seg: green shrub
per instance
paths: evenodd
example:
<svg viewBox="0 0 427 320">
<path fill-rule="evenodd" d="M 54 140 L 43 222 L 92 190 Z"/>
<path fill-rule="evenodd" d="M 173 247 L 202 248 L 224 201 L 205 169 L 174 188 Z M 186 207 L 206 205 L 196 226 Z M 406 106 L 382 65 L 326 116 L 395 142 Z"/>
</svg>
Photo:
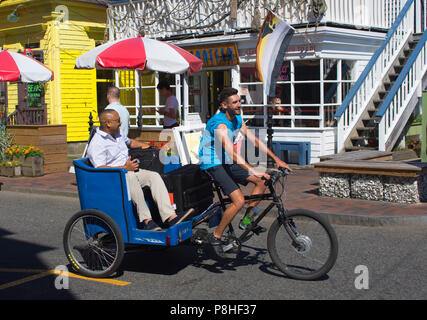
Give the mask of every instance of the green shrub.
<svg viewBox="0 0 427 320">
<path fill-rule="evenodd" d="M 4 160 L 5 158 L 5 150 L 9 149 L 12 145 L 13 137 L 7 132 L 6 128 L 7 127 L 2 124 L 0 124 L 0 160 Z"/>
</svg>

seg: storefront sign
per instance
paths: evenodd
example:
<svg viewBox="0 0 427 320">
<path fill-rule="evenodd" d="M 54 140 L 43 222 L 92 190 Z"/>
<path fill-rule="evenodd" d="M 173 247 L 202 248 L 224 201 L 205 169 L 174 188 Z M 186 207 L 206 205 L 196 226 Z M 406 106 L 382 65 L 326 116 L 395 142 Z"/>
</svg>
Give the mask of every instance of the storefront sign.
<svg viewBox="0 0 427 320">
<path fill-rule="evenodd" d="M 221 45 L 205 47 L 197 47 L 187 48 L 185 49 L 203 61 L 203 67 L 211 67 L 229 65 L 235 65 L 239 64 L 239 57 L 236 42 L 231 44 Z"/>
<path fill-rule="evenodd" d="M 286 53 L 287 55 L 292 54 L 315 54 L 316 50 L 317 50 L 315 46 L 315 45 L 310 44 L 308 45 L 300 45 L 288 46 Z M 250 49 L 245 49 L 244 54 L 247 58 L 252 56 L 256 56 L 256 51 L 255 47 Z"/>
<path fill-rule="evenodd" d="M 28 83 L 27 88 L 27 100 L 28 104 L 27 104 L 29 108 L 40 107 L 41 109 L 42 105 L 43 89 L 43 85 L 40 83 Z"/>
</svg>

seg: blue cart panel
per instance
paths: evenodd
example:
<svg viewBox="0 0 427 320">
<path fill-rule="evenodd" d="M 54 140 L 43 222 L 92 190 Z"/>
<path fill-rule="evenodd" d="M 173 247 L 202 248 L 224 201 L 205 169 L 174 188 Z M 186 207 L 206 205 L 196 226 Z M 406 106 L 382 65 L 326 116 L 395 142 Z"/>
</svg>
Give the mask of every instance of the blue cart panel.
<svg viewBox="0 0 427 320">
<path fill-rule="evenodd" d="M 130 244 L 157 245 L 166 245 L 175 246 L 188 239 L 192 236 L 192 220 L 196 219 L 197 217 L 161 231 L 144 231 L 137 228 L 136 215 L 131 201 L 128 181 L 126 169 L 108 168 L 93 168 L 87 158 L 77 160 L 73 161 L 75 168 L 76 177 L 80 201 L 81 210 L 94 209 L 104 212 L 112 218 L 117 224 L 122 234 L 124 242 Z M 97 226 L 91 225 L 87 227 L 88 236 L 97 232 L 103 231 L 102 226 Z"/>
</svg>

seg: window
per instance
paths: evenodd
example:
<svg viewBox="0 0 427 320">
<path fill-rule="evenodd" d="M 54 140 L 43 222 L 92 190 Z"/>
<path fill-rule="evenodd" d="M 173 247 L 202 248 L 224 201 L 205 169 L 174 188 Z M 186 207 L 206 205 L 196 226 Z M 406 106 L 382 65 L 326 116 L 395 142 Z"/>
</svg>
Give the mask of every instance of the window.
<svg viewBox="0 0 427 320">
<path fill-rule="evenodd" d="M 97 110 L 99 115 L 104 109 L 105 109 L 108 104 L 107 95 L 108 88 L 115 85 L 114 80 L 114 71 L 112 70 L 96 70 L 96 74 L 97 96 Z"/>
<path fill-rule="evenodd" d="M 117 71 L 118 85 L 120 89 L 120 100 L 122 105 L 126 106 L 130 114 L 131 127 L 137 127 L 137 122 L 139 106 L 141 105 L 143 118 L 143 126 L 150 126 L 159 127 L 163 126 L 163 116 L 159 114 L 156 110 L 165 104 L 166 98 L 162 97 L 158 94 L 157 85 L 160 81 L 167 81 L 171 86 L 180 103 L 181 89 L 183 88 L 180 86 L 177 91 L 175 83 L 177 77 L 173 74 L 168 74 L 155 72 L 148 70 L 144 71 Z"/>
<path fill-rule="evenodd" d="M 319 128 L 336 126 L 335 113 L 348 93 L 355 81 L 352 77 L 354 62 L 350 60 L 330 59 L 309 59 L 311 60 L 284 61 L 279 74 L 275 95 L 281 101 L 270 107 L 273 112 L 273 126 L 277 128 L 284 127 L 296 128 L 309 127 Z M 248 126 L 266 127 L 267 112 L 266 103 L 266 97 L 263 91 L 263 84 L 257 81 L 255 77 L 255 64 L 246 64 L 241 66 L 241 94 L 244 113 L 244 119 L 248 121 Z"/>
</svg>

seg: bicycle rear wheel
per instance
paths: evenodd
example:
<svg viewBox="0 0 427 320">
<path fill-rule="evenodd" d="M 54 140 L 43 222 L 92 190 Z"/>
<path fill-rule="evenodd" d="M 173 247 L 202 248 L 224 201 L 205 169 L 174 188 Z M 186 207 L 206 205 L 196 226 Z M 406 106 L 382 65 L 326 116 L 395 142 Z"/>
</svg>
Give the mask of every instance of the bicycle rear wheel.
<svg viewBox="0 0 427 320">
<path fill-rule="evenodd" d="M 115 222 L 106 214 L 97 210 L 85 210 L 77 213 L 69 220 L 65 228 L 63 237 L 64 251 L 74 270 L 85 276 L 97 278 L 107 277 L 113 274 L 121 264 L 124 256 L 124 242 L 119 228 Z"/>
<path fill-rule="evenodd" d="M 267 242 L 268 250 L 273 263 L 285 274 L 291 278 L 299 280 L 314 280 L 323 276 L 329 272 L 336 262 L 338 251 L 338 243 L 336 235 L 332 227 L 324 218 L 317 214 L 306 210 L 300 209 L 288 212 L 286 221 L 287 227 L 286 229 L 279 218 L 275 220 L 269 230 Z M 296 238 L 296 242 L 290 237 L 288 231 L 293 233 Z"/>
</svg>

